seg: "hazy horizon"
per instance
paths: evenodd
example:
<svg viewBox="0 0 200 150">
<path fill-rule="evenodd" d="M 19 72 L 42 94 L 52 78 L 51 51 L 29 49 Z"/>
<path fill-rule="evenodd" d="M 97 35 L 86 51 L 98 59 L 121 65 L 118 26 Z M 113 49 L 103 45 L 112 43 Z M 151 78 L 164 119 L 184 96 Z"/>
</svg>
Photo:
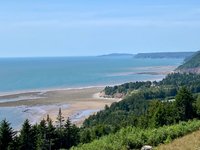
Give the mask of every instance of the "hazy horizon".
<svg viewBox="0 0 200 150">
<path fill-rule="evenodd" d="M 146 0 L 140 1 L 126 0 L 128 1 L 112 0 L 108 1 L 104 0 L 100 1 L 93 1 L 89 0 L 83 1 L 79 0 L 75 1 L 63 1 L 65 0 L 55 1 L 51 0 L 47 1 L 42 1 L 38 0 L 32 1 L 18 0 L 20 1 L 9 0 L 11 1 L 0 1 L 0 57 L 45 57 L 78 56 L 94 56 L 115 53 L 132 53 L 130 54 L 155 52 L 196 51 L 200 49 L 199 42 L 200 44 L 200 1 L 194 0 L 188 1 L 184 0 L 180 1 L 157 1 L 159 0 L 151 1 Z"/>
<path fill-rule="evenodd" d="M 131 53 L 117 52 L 105 53 L 94 55 L 60 55 L 50 56 L 46 55 L 48 56 L 42 55 L 44 56 L 40 55 L 42 56 L 0 56 L 0 58 L 57 58 L 61 57 L 59 58 L 66 57 L 94 57 L 103 56 L 115 54 L 123 54 L 121 55 L 125 54 L 136 55 L 140 53 L 171 53 L 175 52 L 173 53 L 180 52 L 198 52 L 196 51 L 161 51 L 163 52 L 157 51 L 158 52 L 153 51 L 151 52 L 145 52 Z"/>
</svg>

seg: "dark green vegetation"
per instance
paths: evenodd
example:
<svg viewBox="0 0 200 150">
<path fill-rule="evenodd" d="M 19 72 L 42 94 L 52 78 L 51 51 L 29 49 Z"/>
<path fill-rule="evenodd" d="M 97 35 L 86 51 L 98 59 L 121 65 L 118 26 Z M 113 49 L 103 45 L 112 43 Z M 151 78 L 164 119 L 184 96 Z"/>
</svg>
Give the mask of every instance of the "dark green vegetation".
<svg viewBox="0 0 200 150">
<path fill-rule="evenodd" d="M 143 145 L 149 145 L 156 146 L 160 144 L 161 143 L 168 143 L 172 141 L 174 139 L 182 136 L 197 130 L 200 128 L 200 121 L 198 120 L 192 120 L 194 121 L 185 122 L 181 122 L 178 124 L 169 126 L 165 126 L 157 128 L 150 129 L 144 129 L 133 127 L 129 127 L 123 128 L 118 132 L 114 134 L 111 134 L 102 138 L 98 140 L 94 140 L 94 141 L 88 144 L 84 144 L 77 147 L 71 148 L 74 150 L 119 150 L 136 149 L 140 150 Z"/>
<path fill-rule="evenodd" d="M 194 74 L 178 74 L 171 74 L 161 81 L 157 82 L 151 83 L 151 87 L 147 88 L 142 88 L 142 90 L 137 90 L 141 88 L 139 88 L 135 91 L 129 88 L 125 90 L 125 92 L 129 91 L 127 96 L 121 101 L 117 103 L 113 103 L 110 107 L 106 107 L 105 110 L 99 112 L 95 115 L 90 116 L 89 118 L 85 120 L 84 125 L 85 127 L 89 127 L 101 124 L 102 125 L 111 126 L 115 128 L 115 130 L 119 129 L 120 127 L 124 127 L 129 125 L 146 128 L 151 127 L 158 127 L 164 125 L 168 125 L 182 121 L 188 120 L 198 116 L 199 112 L 196 111 L 196 106 L 199 106 L 199 101 L 197 98 L 198 92 L 200 92 L 200 75 Z M 191 90 L 194 95 L 194 97 L 190 92 Z M 177 90 L 179 92 L 177 95 Z M 187 89 L 184 87 L 187 86 Z"/>
<path fill-rule="evenodd" d="M 62 148 L 67 149 L 71 148 L 70 147 L 78 144 L 80 139 L 79 134 L 80 129 L 71 123 L 69 119 L 68 118 L 65 122 L 62 116 L 61 109 L 59 112 L 57 121 L 56 126 L 53 125 L 51 119 L 47 116 L 47 120 L 42 120 L 39 124 L 33 125 L 30 124 L 28 120 L 25 120 L 19 133 L 13 131 L 13 129 L 11 128 L 9 123 L 5 120 L 2 121 L 0 127 L 0 149 L 3 150 L 53 150 Z M 62 120 L 59 119 L 62 118 Z"/>
<path fill-rule="evenodd" d="M 159 53 L 137 53 L 139 54 L 135 55 L 135 58 L 185 58 L 189 57 L 195 53 L 193 52 L 161 52 Z"/>
<path fill-rule="evenodd" d="M 109 107 L 105 105 L 105 109 L 92 116 L 85 120 L 83 126 L 79 128 L 72 124 L 69 119 L 65 120 L 60 109 L 59 111 L 57 119 L 54 125 L 49 117 L 46 119 L 35 125 L 31 125 L 28 120 L 25 121 L 21 129 L 18 133 L 14 132 L 9 123 L 5 120 L 2 121 L 0 127 L 0 150 L 29 150 L 68 149 L 73 146 L 77 146 L 81 149 L 130 149 L 141 148 L 141 146 L 145 144 L 158 145 L 158 144 L 168 142 L 175 138 L 196 130 L 200 127 L 200 121 L 188 121 L 200 118 L 200 98 L 199 94 L 200 90 L 200 75 L 196 74 L 187 74 L 173 73 L 175 74 L 170 74 L 164 79 L 158 82 L 154 81 L 126 83 L 118 86 L 110 87 L 105 87 L 105 93 L 110 96 L 112 96 L 116 93 L 123 93 L 125 96 L 122 101 L 114 103 Z M 183 123 L 178 124 L 181 121 L 186 121 Z"/>
<path fill-rule="evenodd" d="M 200 67 L 200 51 L 197 52 L 193 55 L 185 60 L 185 63 L 177 68 L 177 70 L 190 69 Z"/>
<path fill-rule="evenodd" d="M 165 99 L 170 97 L 171 95 L 172 97 L 176 95 L 178 89 L 183 86 L 187 86 L 188 89 L 194 93 L 196 93 L 200 92 L 200 75 L 196 74 L 189 74 L 173 73 L 175 74 L 170 74 L 165 78 L 161 81 L 157 82 L 156 81 L 152 82 L 149 81 L 145 82 L 132 82 L 123 84 L 118 86 L 110 87 L 109 86 L 104 89 L 105 94 L 110 97 L 114 97 L 114 94 L 119 93 L 127 95 L 129 95 L 132 93 L 136 93 L 139 91 L 143 93 L 144 93 L 145 97 L 148 98 L 152 97 L 153 98 L 158 98 Z M 152 93 L 153 95 L 150 94 Z"/>
</svg>

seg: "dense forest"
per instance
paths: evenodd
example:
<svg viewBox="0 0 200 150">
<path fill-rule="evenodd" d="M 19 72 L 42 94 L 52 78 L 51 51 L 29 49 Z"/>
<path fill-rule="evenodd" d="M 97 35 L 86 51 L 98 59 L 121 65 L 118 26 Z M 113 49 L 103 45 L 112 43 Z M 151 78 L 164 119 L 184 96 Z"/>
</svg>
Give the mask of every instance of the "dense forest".
<svg viewBox="0 0 200 150">
<path fill-rule="evenodd" d="M 166 78 L 159 82 L 139 82 L 127 83 L 122 85 L 109 88 L 109 92 L 106 94 L 112 94 L 120 89 L 120 92 L 125 92 L 126 96 L 122 101 L 114 103 L 109 107 L 105 105 L 105 109 L 90 117 L 84 121 L 83 126 L 79 128 L 71 123 L 69 118 L 67 119 L 62 114 L 61 110 L 59 110 L 57 120 L 54 124 L 49 117 L 41 121 L 39 124 L 31 125 L 28 120 L 25 120 L 21 129 L 19 132 L 15 132 L 7 121 L 3 120 L 0 125 L 0 150 L 25 150 L 30 149 L 34 150 L 63 149 L 69 149 L 74 146 L 85 144 L 90 142 L 94 143 L 101 139 L 100 142 L 106 140 L 105 144 L 109 138 L 122 138 L 120 136 L 130 130 L 138 130 L 139 134 L 145 135 L 146 133 L 151 134 L 155 129 L 159 131 L 166 128 L 162 126 L 169 126 L 169 128 L 174 128 L 181 121 L 187 121 L 200 118 L 200 97 L 198 93 L 200 90 L 200 75 L 194 74 L 185 74 L 175 73 L 167 76 Z M 121 143 L 121 146 L 136 148 L 140 147 L 142 144 L 134 144 L 134 136 L 131 131 L 129 137 L 133 140 L 126 143 Z M 168 139 L 158 140 L 156 145 L 160 143 L 166 142 L 166 141 L 185 134 L 185 132 L 177 136 L 171 135 Z M 143 144 L 151 144 L 147 138 Z M 193 126 L 200 125 L 195 120 Z M 95 148 L 99 150 L 99 147 Z M 122 87 L 124 87 L 122 91 Z M 187 132 L 189 132 L 187 128 Z"/>
<path fill-rule="evenodd" d="M 112 97 L 117 93 L 121 93 L 123 95 L 129 95 L 138 91 L 145 91 L 146 94 L 149 91 L 156 93 L 155 92 L 161 96 L 157 97 L 158 98 L 165 98 L 171 96 L 175 96 L 177 92 L 178 89 L 183 86 L 187 86 L 188 89 L 194 93 L 196 93 L 200 92 L 200 76 L 199 74 L 185 73 L 184 74 L 180 73 L 174 73 L 167 75 L 164 79 L 158 82 L 154 81 L 155 82 L 145 81 L 147 82 L 140 81 L 127 83 L 117 86 L 110 87 L 110 86 L 105 87 L 104 92 L 105 92 L 105 96 Z"/>
</svg>

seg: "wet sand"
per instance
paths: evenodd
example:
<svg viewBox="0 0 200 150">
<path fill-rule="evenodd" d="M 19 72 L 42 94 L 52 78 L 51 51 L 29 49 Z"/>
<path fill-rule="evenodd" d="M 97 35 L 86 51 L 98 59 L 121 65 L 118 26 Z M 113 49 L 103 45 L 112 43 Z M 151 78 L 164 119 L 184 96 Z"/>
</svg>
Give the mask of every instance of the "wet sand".
<svg viewBox="0 0 200 150">
<path fill-rule="evenodd" d="M 75 89 L 67 90 L 62 90 L 35 92 L 18 93 L 9 95 L 4 95 L 0 96 L 0 107 L 13 107 L 13 109 L 16 107 L 22 106 L 26 106 L 25 113 L 29 113 L 31 114 L 33 119 L 37 117 L 36 122 L 46 117 L 48 113 L 54 122 L 55 121 L 58 113 L 59 108 L 62 108 L 62 113 L 65 118 L 70 117 L 72 121 L 78 125 L 82 125 L 81 124 L 85 118 L 86 118 L 90 115 L 102 109 L 107 105 L 111 105 L 111 103 L 121 100 L 119 99 L 107 99 L 99 97 L 99 93 L 104 89 L 100 87 L 99 87 L 94 88 Z M 63 107 L 63 106 L 67 106 L 68 107 Z M 7 102 L 4 101 L 9 101 Z M 39 108 L 37 109 L 34 108 Z"/>
</svg>

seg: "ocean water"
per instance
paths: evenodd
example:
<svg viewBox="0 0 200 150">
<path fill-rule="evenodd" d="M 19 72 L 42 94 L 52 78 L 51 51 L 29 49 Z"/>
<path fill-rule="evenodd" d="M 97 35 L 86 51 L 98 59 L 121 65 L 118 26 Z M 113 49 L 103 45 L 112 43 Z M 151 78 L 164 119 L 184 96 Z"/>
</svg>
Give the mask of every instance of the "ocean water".
<svg viewBox="0 0 200 150">
<path fill-rule="evenodd" d="M 58 89 L 67 88 L 80 88 L 96 86 L 100 86 L 113 85 L 131 81 L 146 80 L 155 80 L 164 78 L 165 74 L 156 74 L 153 72 L 168 72 L 173 70 L 171 69 L 179 65 L 183 62 L 183 59 L 135 59 L 131 57 L 116 57 L 118 58 L 111 57 L 107 58 L 103 57 L 65 57 L 61 58 L 0 58 L 0 95 L 4 95 L 6 93 L 12 93 L 28 91 L 34 91 Z M 25 106 L 15 107 L 0 107 L 0 120 L 6 118 L 11 124 L 13 128 L 17 130 L 21 128 L 22 123 L 28 117 L 31 123 L 35 123 L 40 117 L 40 115 L 44 115 L 46 113 L 51 109 L 58 109 L 61 107 L 66 108 L 69 106 L 65 106 L 57 104 L 59 105 L 45 106 L 35 106 L 29 107 Z M 33 99 L 39 97 L 33 97 L 26 96 L 22 97 L 1 100 L 0 103 L 8 101 L 13 101 Z M 86 115 L 90 114 L 98 110 L 86 110 L 81 112 L 76 116 L 74 118 L 75 121 Z M 34 116 L 31 114 L 35 114 Z"/>
<path fill-rule="evenodd" d="M 101 86 L 117 84 L 129 81 L 162 79 L 165 75 L 139 74 L 135 74 L 138 72 L 155 71 L 155 67 L 170 66 L 176 66 L 180 64 L 184 60 L 180 59 L 135 59 L 131 57 L 119 57 L 115 58 L 109 57 L 110 58 L 100 57 L 62 57 L 58 58 L 0 58 L 0 93 L 7 92 L 25 91 L 45 89 L 73 88 L 93 86 Z"/>
</svg>

